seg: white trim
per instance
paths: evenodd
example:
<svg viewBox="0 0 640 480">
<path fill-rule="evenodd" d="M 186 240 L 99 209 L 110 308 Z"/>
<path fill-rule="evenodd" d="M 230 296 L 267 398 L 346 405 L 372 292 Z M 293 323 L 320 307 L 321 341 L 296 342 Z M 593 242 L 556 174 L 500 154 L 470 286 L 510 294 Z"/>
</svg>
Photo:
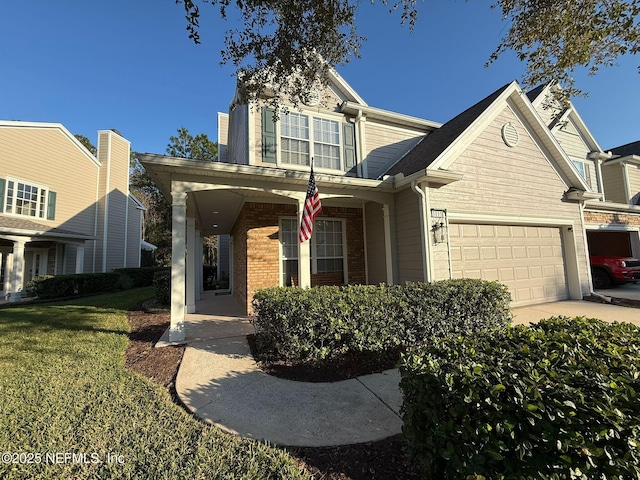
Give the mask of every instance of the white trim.
<svg viewBox="0 0 640 480">
<path fill-rule="evenodd" d="M 40 183 L 9 175 L 5 179 L 5 191 L 4 196 L 3 209 L 0 213 L 8 216 L 17 218 L 36 219 L 40 221 L 52 222 L 46 218 L 48 213 L 50 187 Z M 17 183 L 23 183 L 25 186 L 38 188 L 37 211 L 37 215 L 27 215 L 23 213 L 16 213 L 16 201 Z M 14 194 L 12 198 L 12 212 L 7 212 L 7 201 L 9 197 L 9 182 L 14 182 Z M 44 190 L 44 208 L 40 208 L 40 190 Z M 39 216 L 41 209 L 43 213 L 43 216 Z"/>
<path fill-rule="evenodd" d="M 585 231 L 606 231 L 629 232 L 635 232 L 640 231 L 640 225 L 636 226 L 632 226 L 621 224 L 606 224 L 586 223 L 585 221 Z"/>
<path fill-rule="evenodd" d="M 463 212 L 458 212 L 447 210 L 447 216 L 451 223 L 493 224 L 498 225 L 520 225 L 566 227 L 573 227 L 575 223 L 574 219 L 558 217 L 554 218 L 531 216 L 522 216 L 515 214 L 504 215 L 488 214 L 475 214 Z"/>
<path fill-rule="evenodd" d="M 347 123 L 343 115 L 332 112 L 321 112 L 305 109 L 296 109 L 285 112 L 283 111 L 279 112 L 280 120 L 275 124 L 277 148 L 276 151 L 276 167 L 291 170 L 296 170 L 309 171 L 309 165 L 302 165 L 286 163 L 282 161 L 282 139 L 283 137 L 281 129 L 282 123 L 282 118 L 286 115 L 290 114 L 307 116 L 308 122 L 308 126 L 309 138 L 306 139 L 294 137 L 287 137 L 295 140 L 306 141 L 309 146 L 309 163 L 314 156 L 314 144 L 317 143 L 325 144 L 325 143 L 316 141 L 313 134 L 314 130 L 313 119 L 329 120 L 338 124 L 338 133 L 339 141 L 338 145 L 330 144 L 325 145 L 330 145 L 337 146 L 339 157 L 339 168 L 337 169 L 322 167 L 314 163 L 314 172 L 324 172 L 334 176 L 337 171 L 343 176 L 345 172 L 344 165 L 344 142 L 342 124 Z M 359 159 L 356 157 L 356 165 Z"/>
<path fill-rule="evenodd" d="M 365 270 L 364 273 L 365 279 L 365 283 L 369 284 L 368 258 L 367 240 L 366 207 L 366 203 L 367 202 L 363 201 L 360 208 L 362 213 L 362 223 L 363 245 L 364 266 Z"/>
<path fill-rule="evenodd" d="M 631 201 L 632 196 L 630 191 L 629 176 L 627 168 L 627 162 L 623 162 L 621 163 L 622 167 L 623 179 L 625 196 L 627 205 L 628 204 L 629 206 Z"/>
</svg>

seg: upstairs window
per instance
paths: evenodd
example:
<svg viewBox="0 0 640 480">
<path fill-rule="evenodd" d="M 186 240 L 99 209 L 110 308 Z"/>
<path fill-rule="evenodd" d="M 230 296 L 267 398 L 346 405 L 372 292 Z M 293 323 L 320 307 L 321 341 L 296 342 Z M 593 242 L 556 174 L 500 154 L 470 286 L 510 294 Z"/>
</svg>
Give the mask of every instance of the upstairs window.
<svg viewBox="0 0 640 480">
<path fill-rule="evenodd" d="M 272 163 L 284 165 L 309 166 L 313 156 L 315 168 L 346 171 L 355 174 L 356 156 L 355 158 L 355 131 L 353 123 L 346 122 L 322 116 L 313 116 L 296 112 L 283 112 L 279 117 L 279 122 L 273 122 L 273 110 L 265 107 L 262 111 L 262 161 L 266 163 Z"/>
<path fill-rule="evenodd" d="M 16 215 L 25 216 L 43 219 L 53 220 L 55 216 L 55 205 L 56 193 L 50 191 L 45 187 L 18 180 L 10 179 L 5 180 L 3 178 L 0 182 L 0 212 Z"/>
</svg>

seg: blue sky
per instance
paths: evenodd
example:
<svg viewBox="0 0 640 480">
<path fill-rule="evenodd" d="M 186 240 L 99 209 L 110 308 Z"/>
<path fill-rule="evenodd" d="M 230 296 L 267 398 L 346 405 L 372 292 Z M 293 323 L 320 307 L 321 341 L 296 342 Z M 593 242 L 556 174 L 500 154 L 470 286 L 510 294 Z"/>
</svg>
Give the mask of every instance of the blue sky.
<svg viewBox="0 0 640 480">
<path fill-rule="evenodd" d="M 170 0 L 21 0 L 3 2 L 0 11 L 0 119 L 63 123 L 72 133 L 81 133 L 96 143 L 98 130 L 116 128 L 131 142 L 133 151 L 164 153 L 169 137 L 184 125 L 192 134 L 205 133 L 213 140 L 217 140 L 217 111 L 226 112 L 234 90 L 233 67 L 219 65 L 225 30 L 234 24 L 220 20 L 217 7 L 202 6 L 201 46 L 188 39 L 181 6 Z M 388 14 L 388 7 L 362 0 L 358 11 L 359 33 L 368 38 L 358 59 L 337 70 L 369 105 L 444 123 L 508 82 L 521 77 L 524 68 L 511 53 L 486 69 L 484 64 L 508 27 L 488 2 L 443 1 L 418 3 L 420 13 L 414 34 L 400 24 L 399 13 Z M 593 78 L 580 71 L 576 75 L 576 86 L 590 93 L 588 98 L 574 98 L 574 104 L 601 146 L 606 149 L 640 139 L 640 76 L 637 72 L 640 57 L 621 58 L 617 66 L 606 69 Z"/>
</svg>

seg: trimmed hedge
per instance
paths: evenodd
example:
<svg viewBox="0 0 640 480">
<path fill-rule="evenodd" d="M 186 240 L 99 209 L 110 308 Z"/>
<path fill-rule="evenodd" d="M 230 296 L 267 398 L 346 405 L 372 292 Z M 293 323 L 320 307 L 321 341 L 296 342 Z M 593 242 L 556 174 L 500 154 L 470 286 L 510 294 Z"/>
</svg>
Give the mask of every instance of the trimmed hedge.
<svg viewBox="0 0 640 480">
<path fill-rule="evenodd" d="M 170 269 L 165 269 L 155 273 L 153 279 L 153 283 L 155 295 L 155 300 L 161 305 L 170 305 L 171 299 L 171 274 Z"/>
<path fill-rule="evenodd" d="M 28 282 L 26 289 L 28 295 L 42 299 L 49 299 L 107 293 L 152 285 L 155 272 L 166 270 L 162 267 L 147 267 L 143 268 L 129 268 L 117 269 L 110 273 L 80 274 L 35 277 Z"/>
<path fill-rule="evenodd" d="M 435 341 L 432 345 L 417 346 L 403 356 L 401 368 L 404 403 L 402 411 L 405 433 L 411 459 L 428 479 L 473 479 L 640 478 L 640 328 L 624 323 L 609 324 L 595 319 L 554 317 L 529 327 L 518 326 L 501 331 Z"/>
<path fill-rule="evenodd" d="M 285 287 L 275 287 L 256 291 L 253 301 L 254 315 L 251 321 L 256 331 L 256 342 L 259 349 L 282 359 L 297 361 L 317 360 L 337 357 L 348 352 L 378 352 L 397 349 L 449 334 L 470 334 L 490 327 L 507 325 L 511 319 L 509 308 L 510 296 L 505 286 L 498 283 L 472 279 L 459 279 L 430 283 L 418 283 L 401 286 L 375 286 L 353 285 L 339 287 L 327 286 L 305 289 Z"/>
</svg>

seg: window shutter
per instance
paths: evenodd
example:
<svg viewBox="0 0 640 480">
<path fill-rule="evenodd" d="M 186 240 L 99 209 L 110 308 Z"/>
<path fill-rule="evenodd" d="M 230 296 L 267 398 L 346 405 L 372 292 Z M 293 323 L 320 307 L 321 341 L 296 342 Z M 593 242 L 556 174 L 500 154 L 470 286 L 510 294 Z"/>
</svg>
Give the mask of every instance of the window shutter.
<svg viewBox="0 0 640 480">
<path fill-rule="evenodd" d="M 0 179 L 0 213 L 3 213 L 4 211 L 5 188 L 5 179 Z"/>
<path fill-rule="evenodd" d="M 270 108 L 262 107 L 262 161 L 266 163 L 276 163 L 276 126 L 273 118 L 274 114 L 274 110 Z"/>
<path fill-rule="evenodd" d="M 593 186 L 591 180 L 591 175 L 590 166 L 592 166 L 588 163 L 585 163 L 584 168 L 585 174 L 585 178 L 586 182 L 589 186 L 593 188 Z"/>
<path fill-rule="evenodd" d="M 54 220 L 55 218 L 56 196 L 56 192 L 49 191 L 48 195 L 47 212 L 47 220 Z"/>
<path fill-rule="evenodd" d="M 355 172 L 356 161 L 355 142 L 355 129 L 353 124 L 349 123 L 343 123 L 343 143 L 344 165 L 345 171 L 350 172 Z"/>
</svg>

